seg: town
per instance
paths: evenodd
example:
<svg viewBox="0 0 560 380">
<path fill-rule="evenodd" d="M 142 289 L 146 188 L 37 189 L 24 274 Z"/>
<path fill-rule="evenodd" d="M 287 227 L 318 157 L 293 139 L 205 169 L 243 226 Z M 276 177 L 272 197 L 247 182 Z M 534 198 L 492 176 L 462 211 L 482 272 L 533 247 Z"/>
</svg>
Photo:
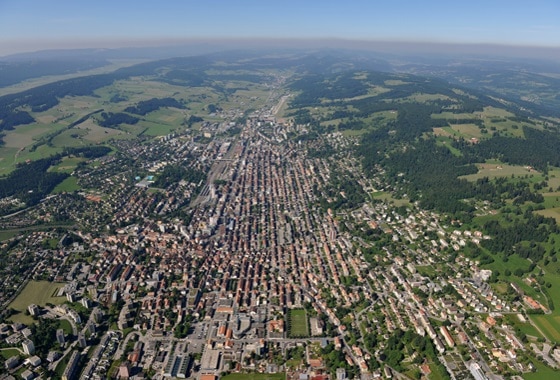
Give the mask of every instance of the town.
<svg viewBox="0 0 560 380">
<path fill-rule="evenodd" d="M 371 195 L 391 192 L 381 169 L 374 179 L 364 177 L 348 148 L 356 141 L 335 131 L 315 140 L 307 140 L 307 126 L 275 116 L 290 95 L 282 91 L 281 78 L 270 86 L 271 94 L 260 109 L 239 122 L 242 111 L 223 111 L 223 123 L 206 123 L 202 139 L 180 132 L 146 142 L 117 141 L 121 153 L 94 159 L 73 173 L 88 191 L 55 194 L 34 207 L 1 220 L 3 229 L 31 226 L 27 233 L 4 241 L 0 298 L 4 312 L 0 332 L 4 361 L 0 378 L 124 379 L 173 378 L 218 379 L 236 373 L 278 374 L 285 379 L 335 379 L 418 378 L 439 372 L 438 378 L 508 379 L 535 370 L 531 357 L 539 357 L 543 364 L 556 369 L 560 364 L 560 350 L 542 339 L 534 339 L 523 332 L 533 327 L 527 314 L 548 312 L 548 308 L 513 285 L 502 295 L 488 285 L 493 271 L 481 269 L 479 262 L 464 255 L 465 246 L 475 250 L 482 240 L 493 238 L 477 230 L 469 230 L 443 216 L 410 203 L 400 203 Z M 11 319 L 18 311 L 8 307 L 33 283 L 51 285 L 48 303 L 25 305 L 26 324 Z M 332 155 L 317 154 L 329 147 Z M 40 229 L 46 223 L 59 228 Z"/>
</svg>

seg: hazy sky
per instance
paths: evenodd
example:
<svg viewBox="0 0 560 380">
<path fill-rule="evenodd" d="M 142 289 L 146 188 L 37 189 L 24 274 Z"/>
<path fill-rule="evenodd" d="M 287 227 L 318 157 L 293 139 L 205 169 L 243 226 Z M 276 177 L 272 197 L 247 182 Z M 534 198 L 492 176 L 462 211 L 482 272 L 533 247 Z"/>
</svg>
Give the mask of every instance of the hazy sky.
<svg viewBox="0 0 560 380">
<path fill-rule="evenodd" d="M 514 45 L 560 47 L 560 0 L 383 0 L 196 0 L 95 0 L 91 1 L 65 0 L 0 0 L 0 55 L 14 52 L 60 47 L 113 47 L 187 39 L 216 38 L 333 38 L 344 39 L 468 43 L 484 43 Z"/>
</svg>

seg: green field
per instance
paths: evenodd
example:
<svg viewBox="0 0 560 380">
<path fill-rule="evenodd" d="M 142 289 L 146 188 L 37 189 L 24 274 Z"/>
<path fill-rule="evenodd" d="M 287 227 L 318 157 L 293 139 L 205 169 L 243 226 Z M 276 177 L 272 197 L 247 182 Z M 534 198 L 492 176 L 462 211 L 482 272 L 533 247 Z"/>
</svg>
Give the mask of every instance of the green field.
<svg viewBox="0 0 560 380">
<path fill-rule="evenodd" d="M 305 309 L 293 309 L 288 312 L 289 322 L 289 329 L 288 336 L 292 338 L 299 337 L 304 337 L 309 336 L 309 332 L 307 315 Z"/>
<path fill-rule="evenodd" d="M 530 261 L 517 255 L 518 254 L 513 254 L 508 257 L 508 261 L 504 262 L 501 257 L 496 257 L 494 262 L 485 266 L 489 269 L 493 270 L 497 270 L 503 273 L 505 269 L 509 269 L 513 273 L 516 269 L 520 268 L 525 271 L 529 270 Z"/>
<path fill-rule="evenodd" d="M 56 283 L 45 281 L 30 281 L 23 290 L 9 306 L 18 312 L 18 313 L 10 317 L 14 322 L 31 323 L 34 321 L 30 316 L 26 316 L 24 313 L 30 304 L 35 304 L 39 306 L 45 306 L 48 302 L 56 305 L 66 302 L 66 297 L 55 297 L 57 290 L 64 286 L 64 283 Z"/>
<path fill-rule="evenodd" d="M 75 177 L 70 176 L 63 181 L 55 187 L 52 192 L 53 193 L 71 192 L 75 191 L 80 190 L 80 187 L 77 182 L 77 178 Z"/>
<path fill-rule="evenodd" d="M 461 136 L 465 137 L 466 138 L 473 138 L 471 137 L 479 138 L 483 137 L 483 133 L 481 133 L 481 130 L 478 125 L 474 124 L 451 124 L 451 126 L 452 130 L 457 132 Z"/>
<path fill-rule="evenodd" d="M 435 278 L 437 274 L 436 270 L 435 270 L 434 266 L 430 265 L 425 265 L 421 266 L 417 265 L 419 266 L 415 266 L 418 273 L 424 276 L 430 277 L 431 278 Z"/>
<path fill-rule="evenodd" d="M 19 350 L 11 348 L 6 348 L 4 349 L 0 349 L 0 357 L 7 359 L 13 356 L 18 356 L 22 353 Z"/>
<path fill-rule="evenodd" d="M 49 171 L 56 172 L 68 173 L 69 174 L 73 172 L 79 163 L 85 161 L 83 158 L 75 157 L 64 157 L 59 164 L 50 168 L 49 167 Z"/>
<path fill-rule="evenodd" d="M 542 210 L 535 211 L 536 213 L 545 217 L 554 218 L 558 224 L 559 222 L 560 224 L 560 207 L 556 207 L 558 208 L 553 208 Z"/>
<path fill-rule="evenodd" d="M 399 199 L 392 197 L 391 193 L 380 191 L 371 194 L 372 199 L 379 199 L 394 205 L 398 207 L 401 206 L 410 206 L 410 202 L 406 199 Z"/>
<path fill-rule="evenodd" d="M 475 181 L 484 177 L 487 177 L 491 179 L 501 177 L 510 177 L 513 175 L 517 177 L 524 176 L 528 174 L 538 175 L 539 174 L 533 171 L 531 172 L 523 166 L 511 165 L 500 163 L 486 163 L 482 164 L 477 164 L 478 169 L 478 173 L 464 176 L 460 177 L 471 181 Z"/>
<path fill-rule="evenodd" d="M 442 368 L 436 364 L 434 363 L 430 363 L 429 365 L 431 372 L 428 377 L 431 380 L 443 380 L 448 378 L 448 377 L 447 373 L 442 372 Z"/>
<path fill-rule="evenodd" d="M 417 93 L 412 95 L 405 98 L 404 99 L 414 102 L 432 102 L 436 100 L 444 100 L 449 99 L 449 97 L 445 95 L 439 94 Z"/>
<path fill-rule="evenodd" d="M 61 359 L 55 369 L 56 375 L 59 376 L 55 378 L 62 378 L 64 371 L 70 360 L 70 358 L 72 354 L 70 351 L 68 354 Z"/>
<path fill-rule="evenodd" d="M 18 233 L 18 231 L 0 231 L 0 242 L 6 240 L 7 240 L 17 235 Z"/>
<path fill-rule="evenodd" d="M 537 371 L 533 373 L 527 373 L 522 376 L 525 380 L 557 380 L 560 376 L 560 371 L 552 369 L 544 364 L 537 360 L 532 360 L 532 364 L 533 363 L 537 369 Z"/>
<path fill-rule="evenodd" d="M 72 335 L 73 333 L 72 325 L 71 324 L 68 320 L 62 319 L 60 319 L 59 322 L 59 328 L 63 329 L 64 333 L 67 335 Z"/>
<path fill-rule="evenodd" d="M 534 315 L 536 316 L 531 316 L 531 320 L 536 324 L 541 331 L 554 342 L 560 342 L 560 316 L 554 316 L 556 317 L 545 315 Z"/>
<path fill-rule="evenodd" d="M 549 193 L 543 193 L 544 201 L 542 205 L 546 208 L 545 209 L 536 211 L 534 212 L 545 217 L 554 218 L 560 224 L 560 192 L 556 191 Z M 557 178 L 548 181 L 549 187 L 557 190 L 558 186 L 556 186 Z"/>
<path fill-rule="evenodd" d="M 165 136 L 178 129 L 178 126 L 171 125 L 153 122 L 145 122 L 141 124 L 146 128 L 144 134 L 148 136 Z"/>
<path fill-rule="evenodd" d="M 552 262 L 544 268 L 545 272 L 543 276 L 543 280 L 550 285 L 550 289 L 548 286 L 542 288 L 546 290 L 547 296 L 551 298 L 555 309 L 550 314 L 542 315 L 537 315 L 531 316 L 531 319 L 547 337 L 549 339 L 553 342 L 560 343 L 560 293 L 556 290 L 560 288 L 560 278 L 557 274 L 557 271 L 560 267 L 560 263 L 556 262 Z M 546 300 L 541 296 L 543 302 L 547 305 Z"/>
<path fill-rule="evenodd" d="M 501 108 L 489 107 L 485 107 L 482 112 L 464 113 L 443 112 L 431 115 L 433 119 L 447 119 L 452 123 L 453 120 L 472 120 L 473 123 L 463 124 L 456 124 L 451 127 L 454 131 L 453 135 L 461 135 L 464 137 L 473 137 L 482 138 L 488 137 L 497 130 L 504 136 L 519 137 L 523 137 L 523 130 L 520 123 L 509 119 L 515 115 Z M 483 126 L 489 132 L 482 133 L 480 127 L 474 123 L 475 120 L 482 121 Z"/>
<path fill-rule="evenodd" d="M 515 328 L 517 328 L 524 333 L 529 336 L 536 337 L 538 338 L 542 336 L 538 331 L 531 323 L 527 322 L 523 323 L 519 319 L 516 314 L 507 314 L 503 316 L 507 323 Z"/>
<path fill-rule="evenodd" d="M 554 167 L 550 167 L 548 173 L 548 177 L 549 177 L 548 181 L 548 185 L 554 189 L 555 190 L 559 188 L 560 186 L 560 169 Z"/>
<path fill-rule="evenodd" d="M 229 374 L 220 378 L 223 380 L 284 380 L 286 377 L 285 373 L 266 374 L 258 373 L 232 373 L 234 374 Z"/>
<path fill-rule="evenodd" d="M 436 144 L 439 146 L 443 146 L 449 149 L 449 150 L 453 155 L 458 157 L 462 155 L 461 151 L 458 149 L 452 146 L 452 144 L 453 138 L 445 136 L 440 134 L 436 138 Z M 438 128 L 434 128 L 434 132 L 435 134 L 435 130 Z"/>
</svg>

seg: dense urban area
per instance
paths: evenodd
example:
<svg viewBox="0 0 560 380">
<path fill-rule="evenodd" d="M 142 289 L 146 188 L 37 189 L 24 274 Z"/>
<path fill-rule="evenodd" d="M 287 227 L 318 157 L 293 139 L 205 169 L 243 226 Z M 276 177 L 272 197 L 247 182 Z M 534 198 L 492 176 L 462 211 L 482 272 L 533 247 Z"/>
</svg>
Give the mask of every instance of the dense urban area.
<svg viewBox="0 0 560 380">
<path fill-rule="evenodd" d="M 481 245 L 495 239 L 488 229 L 459 221 L 463 209 L 454 214 L 427 207 L 398 182 L 388 182 L 384 166 L 373 164 L 366 168 L 354 151 L 360 139 L 333 128 L 318 135 L 310 122 L 285 110 L 297 95 L 286 86 L 287 74 L 267 76 L 267 96 L 252 100 L 252 110 L 239 101 L 238 107 L 206 109 L 215 119 L 190 118 L 187 126 L 156 138 L 112 139 L 110 148 L 77 149 L 63 157 L 80 161 L 70 172 L 80 189 L 53 193 L 23 207 L 21 197 L 4 197 L 0 207 L 17 210 L 0 219 L 2 231 L 17 231 L 1 241 L 0 300 L 2 306 L 0 379 L 138 379 L 191 378 L 204 380 L 253 378 L 258 379 L 511 379 L 560 367 L 560 349 L 531 317 L 551 313 L 547 283 L 527 269 L 516 274 L 524 284 L 502 282 L 496 287 L 498 272 L 487 267 Z M 156 105 L 144 103 L 124 111 L 140 116 L 164 107 L 182 108 L 182 103 L 166 98 Z M 96 117 L 106 127 L 139 121 L 91 109 L 85 118 Z M 471 206 L 477 215 L 494 215 L 498 201 L 483 198 Z M 551 230 L 544 218 L 535 226 Z M 526 288 L 543 295 L 538 300 Z M 385 110 L 388 119 L 398 111 Z M 538 172 L 527 166 L 526 173 Z"/>
</svg>

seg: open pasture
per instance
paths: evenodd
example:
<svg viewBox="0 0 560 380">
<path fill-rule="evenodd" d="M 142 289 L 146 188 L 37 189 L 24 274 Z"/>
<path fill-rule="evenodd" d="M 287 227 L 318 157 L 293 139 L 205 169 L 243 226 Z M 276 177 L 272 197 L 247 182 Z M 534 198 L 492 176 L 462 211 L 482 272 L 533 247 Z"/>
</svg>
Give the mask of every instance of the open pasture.
<svg viewBox="0 0 560 380">
<path fill-rule="evenodd" d="M 553 208 L 535 211 L 535 213 L 536 213 L 545 217 L 549 217 L 555 219 L 557 223 L 560 223 L 560 207 L 555 207 L 557 208 Z"/>
<path fill-rule="evenodd" d="M 49 171 L 56 172 L 70 173 L 76 168 L 79 163 L 85 161 L 85 159 L 80 157 L 64 157 L 59 164 L 50 168 Z"/>
<path fill-rule="evenodd" d="M 76 191 L 81 189 L 81 188 L 78 184 L 77 179 L 76 177 L 70 176 L 60 183 L 53 189 L 52 193 L 57 194 L 55 193 L 71 192 Z"/>
<path fill-rule="evenodd" d="M 478 125 L 471 123 L 467 123 L 469 124 L 451 124 L 451 129 L 456 132 L 461 136 L 467 139 L 472 138 L 479 138 L 483 137 L 481 130 Z"/>
<path fill-rule="evenodd" d="M 449 97 L 445 95 L 438 94 L 416 93 L 412 95 L 405 98 L 403 99 L 413 102 L 418 102 L 420 103 L 433 101 L 440 100 L 445 100 L 449 99 Z"/>
<path fill-rule="evenodd" d="M 501 163 L 484 163 L 475 165 L 478 167 L 478 173 L 464 176 L 460 177 L 471 181 L 475 181 L 481 178 L 486 177 L 491 179 L 500 177 L 523 176 L 527 174 L 535 174 L 535 170 L 531 171 L 524 166 L 503 164 Z"/>
<path fill-rule="evenodd" d="M 554 342 L 560 342 L 560 316 L 548 315 L 533 315 L 529 317 L 541 331 L 550 339 Z"/>
<path fill-rule="evenodd" d="M 82 139 L 88 142 L 94 143 L 98 143 L 103 142 L 115 137 L 126 132 L 116 129 L 112 128 L 107 128 L 97 125 L 93 120 L 89 119 L 82 123 L 72 129 L 76 133 L 80 133 Z"/>
<path fill-rule="evenodd" d="M 5 148 L 6 147 L 12 147 L 20 149 L 26 147 L 33 145 L 38 137 L 44 134 L 52 132 L 57 129 L 56 126 L 51 126 L 39 124 L 28 124 L 30 125 L 18 126 L 15 130 L 7 131 L 3 138 Z"/>
</svg>

